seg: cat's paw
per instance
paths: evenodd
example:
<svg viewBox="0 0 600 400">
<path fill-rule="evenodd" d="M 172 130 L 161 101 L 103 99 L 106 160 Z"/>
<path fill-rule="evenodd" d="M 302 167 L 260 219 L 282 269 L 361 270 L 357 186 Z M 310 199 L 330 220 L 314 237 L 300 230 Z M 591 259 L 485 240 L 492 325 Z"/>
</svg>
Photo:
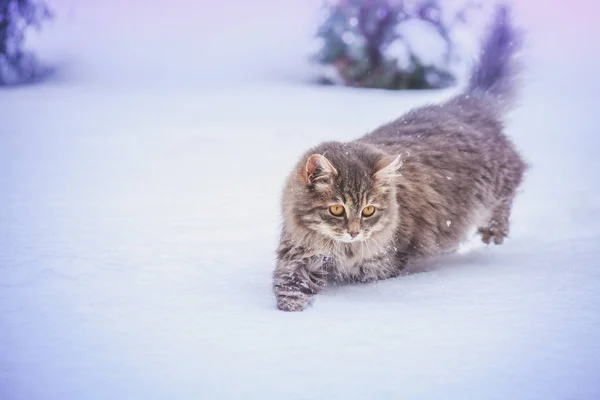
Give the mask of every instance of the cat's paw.
<svg viewBox="0 0 600 400">
<path fill-rule="evenodd" d="M 375 282 L 378 280 L 377 277 L 364 275 L 359 275 L 358 277 L 354 278 L 354 280 L 356 283 L 367 284 Z"/>
<path fill-rule="evenodd" d="M 498 229 L 492 228 L 479 228 L 478 232 L 481 234 L 483 243 L 488 244 L 493 240 L 494 244 L 499 245 L 503 243 L 505 238 L 508 235 L 503 231 Z"/>
<path fill-rule="evenodd" d="M 312 302 L 313 298 L 309 297 L 302 293 L 288 293 L 290 294 L 281 295 L 277 296 L 277 308 L 282 311 L 291 312 L 295 312 L 302 311 L 308 307 Z"/>
</svg>

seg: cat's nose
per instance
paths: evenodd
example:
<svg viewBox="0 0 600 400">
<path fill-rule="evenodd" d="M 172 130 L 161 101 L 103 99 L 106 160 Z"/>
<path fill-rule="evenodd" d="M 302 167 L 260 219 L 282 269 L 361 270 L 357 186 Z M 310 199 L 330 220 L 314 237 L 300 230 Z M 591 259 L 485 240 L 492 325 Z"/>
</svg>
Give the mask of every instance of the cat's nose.
<svg viewBox="0 0 600 400">
<path fill-rule="evenodd" d="M 355 238 L 359 233 L 359 231 L 349 231 L 350 236 L 353 238 Z"/>
</svg>

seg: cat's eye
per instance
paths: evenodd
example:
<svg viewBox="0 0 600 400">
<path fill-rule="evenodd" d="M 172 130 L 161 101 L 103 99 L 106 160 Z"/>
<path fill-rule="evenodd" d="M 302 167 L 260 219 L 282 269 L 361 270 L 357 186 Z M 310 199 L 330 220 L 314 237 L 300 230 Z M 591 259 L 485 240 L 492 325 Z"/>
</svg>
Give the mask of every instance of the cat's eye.
<svg viewBox="0 0 600 400">
<path fill-rule="evenodd" d="M 376 210 L 374 206 L 367 206 L 362 210 L 362 214 L 364 217 L 368 217 L 374 214 L 375 210 Z"/>
<path fill-rule="evenodd" d="M 332 205 L 334 206 L 330 206 L 329 209 L 330 213 L 335 216 L 342 216 L 344 213 L 344 207 L 341 205 Z"/>
</svg>

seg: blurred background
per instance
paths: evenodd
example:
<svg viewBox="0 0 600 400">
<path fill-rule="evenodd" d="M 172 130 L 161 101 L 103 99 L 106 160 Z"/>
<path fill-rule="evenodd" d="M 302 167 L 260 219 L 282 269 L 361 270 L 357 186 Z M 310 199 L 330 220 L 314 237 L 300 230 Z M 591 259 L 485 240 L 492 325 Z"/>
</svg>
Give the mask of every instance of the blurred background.
<svg viewBox="0 0 600 400">
<path fill-rule="evenodd" d="M 2 85 L 12 85 L 38 80 L 51 69 L 64 79 L 91 80 L 95 72 L 99 80 L 107 81 L 117 76 L 164 83 L 185 79 L 189 84 L 213 82 L 217 76 L 223 81 L 241 79 L 306 79 L 311 76 L 321 82 L 358 87 L 396 89 L 437 88 L 451 86 L 476 55 L 482 31 L 489 23 L 490 12 L 496 2 L 489 0 L 401 0 L 293 1 L 212 2 L 177 0 L 165 6 L 161 0 L 139 1 L 78 1 L 68 0 L 42 1 L 4 0 L 1 5 Z M 575 51 L 598 51 L 596 41 L 584 39 L 595 37 L 594 16 L 598 7 L 592 0 L 578 0 L 567 5 L 562 2 L 512 4 L 517 19 L 530 34 L 528 57 L 550 49 L 557 59 L 569 60 Z"/>
<path fill-rule="evenodd" d="M 518 106 L 506 121 L 507 132 L 532 167 L 515 203 L 510 241 L 491 250 L 476 242 L 467 243 L 459 254 L 434 263 L 430 271 L 372 285 L 328 288 L 309 311 L 292 316 L 276 312 L 270 284 L 280 224 L 280 192 L 287 173 L 306 149 L 324 140 L 352 140 L 417 106 L 442 100 L 458 93 L 475 60 L 496 3 L 490 0 L 224 0 L 0 0 L 0 399 L 131 399 L 266 398 L 599 399 L 600 253 L 600 135 L 600 78 L 600 4 L 595 0 L 512 1 L 514 21 L 525 30 L 524 73 Z"/>
</svg>

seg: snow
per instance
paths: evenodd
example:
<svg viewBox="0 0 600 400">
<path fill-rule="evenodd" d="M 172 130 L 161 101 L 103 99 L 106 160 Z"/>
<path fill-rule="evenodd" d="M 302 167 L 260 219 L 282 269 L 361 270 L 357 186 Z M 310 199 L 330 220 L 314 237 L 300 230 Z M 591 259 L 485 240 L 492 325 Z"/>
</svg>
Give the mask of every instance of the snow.
<svg viewBox="0 0 600 400">
<path fill-rule="evenodd" d="M 519 4 L 516 14 L 528 28 L 527 77 L 520 106 L 511 116 L 506 128 L 532 166 L 515 205 L 511 235 L 503 246 L 487 247 L 473 239 L 457 254 L 432 260 L 400 278 L 372 284 L 328 288 L 305 313 L 277 312 L 270 287 L 279 225 L 279 198 L 284 178 L 300 153 L 322 140 L 349 140 L 415 106 L 448 97 L 453 91 L 403 93 L 311 86 L 305 54 L 318 2 L 266 0 L 252 3 L 178 1 L 129 2 L 56 0 L 58 19 L 32 41 L 40 56 L 59 67 L 54 79 L 44 84 L 0 91 L 0 399 L 6 400 L 261 398 L 286 399 L 374 398 L 463 399 L 600 399 L 600 172 L 598 124 L 600 47 L 588 39 L 599 32 L 593 17 L 600 7 L 591 1 L 579 0 L 542 10 L 534 4 Z"/>
</svg>

